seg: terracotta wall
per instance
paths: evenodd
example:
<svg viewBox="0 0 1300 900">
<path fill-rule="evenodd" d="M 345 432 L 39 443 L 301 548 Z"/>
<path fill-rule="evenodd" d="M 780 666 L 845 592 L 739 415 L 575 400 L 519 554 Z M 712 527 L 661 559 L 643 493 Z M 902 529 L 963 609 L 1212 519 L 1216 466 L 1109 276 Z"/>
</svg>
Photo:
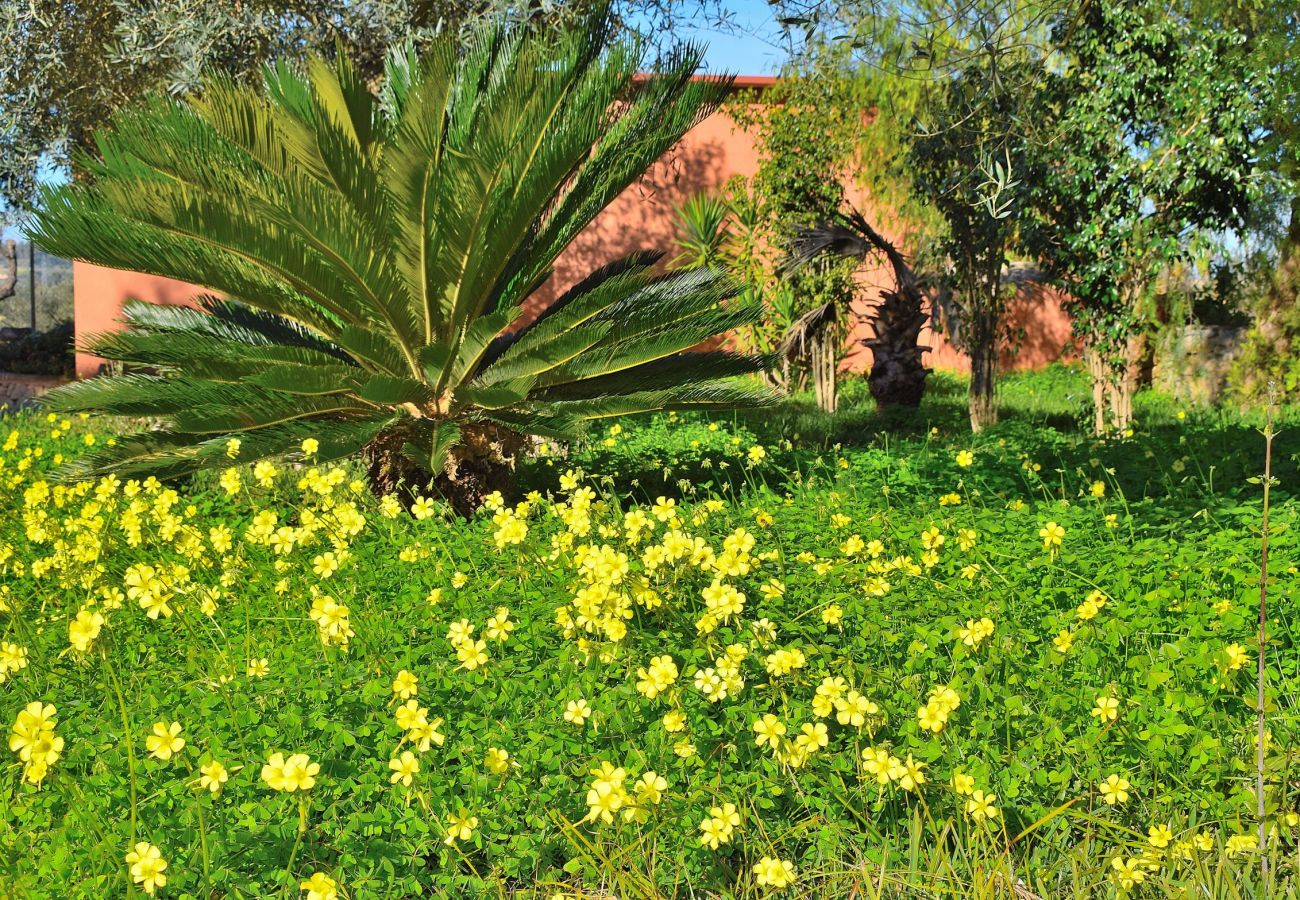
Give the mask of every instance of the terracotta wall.
<svg viewBox="0 0 1300 900">
<path fill-rule="evenodd" d="M 716 113 L 697 126 L 635 185 L 618 197 L 574 242 L 558 260 L 551 280 L 543 288 L 537 302 L 547 301 L 604 263 L 637 250 L 672 250 L 675 227 L 674 208 L 696 192 L 718 188 L 734 175 L 752 176 L 759 162 L 754 139 L 723 113 Z M 198 289 L 177 281 L 78 263 L 74 265 L 75 325 L 79 344 L 85 335 L 114 328 L 123 300 L 133 298 L 168 304 L 185 303 Z M 1006 368 L 1035 368 L 1060 358 L 1069 336 L 1069 322 L 1056 294 L 1047 288 L 1026 289 L 1012 304 L 1011 323 L 1027 333 L 1019 352 L 1004 358 Z M 932 346 L 927 362 L 936 368 L 969 371 L 969 360 L 940 337 L 927 334 L 924 342 Z M 860 276 L 866 290 L 858 314 L 863 313 L 889 275 L 883 267 L 867 266 Z M 870 203 L 852 190 L 853 199 L 892 241 L 901 239 L 887 215 L 873 215 Z M 856 343 L 844 365 L 860 371 L 870 366 L 870 352 Z M 102 360 L 87 354 L 77 354 L 77 372 L 83 376 L 97 374 Z M 859 320 L 852 337 L 867 336 L 870 327 Z M 747 79 L 747 86 L 760 88 L 771 79 Z"/>
</svg>

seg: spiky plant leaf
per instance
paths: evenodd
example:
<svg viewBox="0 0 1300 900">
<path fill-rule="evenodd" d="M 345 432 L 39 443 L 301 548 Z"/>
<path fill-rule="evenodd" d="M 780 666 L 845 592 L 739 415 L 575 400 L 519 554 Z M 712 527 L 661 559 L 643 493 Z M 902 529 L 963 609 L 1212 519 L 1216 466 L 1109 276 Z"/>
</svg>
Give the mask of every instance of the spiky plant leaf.
<svg viewBox="0 0 1300 900">
<path fill-rule="evenodd" d="M 319 459 L 337 458 L 367 447 L 430 474 L 455 471 L 457 460 L 507 455 L 523 433 L 558 438 L 580 435 L 587 420 L 659 408 L 701 408 L 767 402 L 767 395 L 717 381 L 756 370 L 763 360 L 696 348 L 750 318 L 731 303 L 735 287 L 710 269 L 655 275 L 656 254 L 639 254 L 597 270 L 539 311 L 532 301 L 564 249 L 608 204 L 722 100 L 727 83 L 692 79 L 702 51 L 683 46 L 648 78 L 634 78 L 644 62 L 639 47 L 613 40 L 614 23 L 604 11 L 557 38 L 504 22 L 487 23 L 465 41 L 449 33 L 419 59 L 408 51 L 393 52 L 376 95 L 346 59 L 273 66 L 258 89 L 215 75 L 201 95 L 183 101 L 161 96 L 123 113 L 98 136 L 99 158 L 84 160 L 87 178 L 46 191 L 33 236 L 48 251 L 93 263 L 181 279 L 215 292 L 190 309 L 129 303 L 122 315 L 128 330 L 96 337 L 88 349 L 141 371 L 68 386 L 49 395 L 51 409 L 159 416 L 163 427 L 78 460 L 68 475 L 103 472 L 176 474 L 229 463 L 227 439 L 240 435 L 239 461 L 296 452 L 305 436 L 320 440 Z"/>
</svg>

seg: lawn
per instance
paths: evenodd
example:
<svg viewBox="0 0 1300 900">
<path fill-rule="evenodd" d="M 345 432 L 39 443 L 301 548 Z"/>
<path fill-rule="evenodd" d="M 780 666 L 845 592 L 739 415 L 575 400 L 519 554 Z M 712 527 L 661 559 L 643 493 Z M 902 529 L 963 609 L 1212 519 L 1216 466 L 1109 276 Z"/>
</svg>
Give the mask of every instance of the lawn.
<svg viewBox="0 0 1300 900">
<path fill-rule="evenodd" d="M 761 414 L 663 415 L 621 420 L 578 448 L 551 447 L 518 472 L 522 495 L 463 522 L 432 503 L 373 499 L 351 468 L 245 465 L 180 483 L 47 483 L 52 465 L 114 438 L 114 421 L 26 414 L 0 420 L 0 718 L 11 737 L 0 774 L 0 898 L 95 898 L 152 892 L 164 897 L 396 897 L 1007 896 L 1282 896 L 1296 888 L 1297 663 L 1292 628 L 1296 456 L 1288 410 L 1274 452 L 1266 741 L 1270 883 L 1261 878 L 1255 807 L 1257 608 L 1264 445 L 1260 415 L 1186 408 L 1155 394 L 1140 395 L 1134 435 L 1104 444 L 1086 435 L 1087 377 L 1063 366 L 1006 380 L 1001 426 L 973 438 L 964 423 L 964 384 L 940 375 L 919 413 L 879 418 L 856 382 L 833 420 L 800 399 Z"/>
</svg>

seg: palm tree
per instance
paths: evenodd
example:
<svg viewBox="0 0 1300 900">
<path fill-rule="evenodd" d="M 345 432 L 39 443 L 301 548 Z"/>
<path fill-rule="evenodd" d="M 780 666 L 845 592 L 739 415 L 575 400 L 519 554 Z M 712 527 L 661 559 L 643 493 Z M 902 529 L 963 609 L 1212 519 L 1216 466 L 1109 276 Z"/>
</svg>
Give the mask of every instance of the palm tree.
<svg viewBox="0 0 1300 900">
<path fill-rule="evenodd" d="M 794 250 L 785 264 L 791 267 L 801 266 L 822 255 L 862 260 L 875 253 L 883 255 L 895 273 L 895 290 L 880 290 L 880 301 L 873 310 L 871 321 L 874 335 L 862 343 L 872 350 L 873 360 L 867 384 L 879 408 L 920 406 L 930 368 L 923 365 L 922 356 L 930 347 L 918 344 L 920 333 L 929 318 L 925 310 L 926 300 L 922 285 L 904 256 L 893 244 L 876 231 L 859 211 L 851 209 L 837 215 L 835 221 L 801 231 L 796 240 Z"/>
<path fill-rule="evenodd" d="M 419 60 L 410 52 L 391 55 L 377 96 L 347 60 L 269 69 L 261 91 L 216 75 L 195 100 L 158 98 L 120 115 L 98 137 L 101 159 L 87 161 L 87 180 L 45 191 L 33 236 L 47 251 L 102 265 L 182 279 L 219 293 L 190 309 L 132 303 L 125 308 L 126 331 L 95 337 L 92 352 L 139 370 L 71 385 L 48 396 L 51 409 L 162 417 L 161 429 L 131 436 L 69 465 L 65 478 L 107 473 L 169 476 L 277 455 L 303 459 L 303 439 L 315 439 L 314 462 L 363 453 L 376 492 L 433 485 L 463 511 L 509 483 L 509 466 L 533 436 L 571 439 L 591 420 L 650 410 L 724 407 L 767 402 L 766 393 L 726 379 L 763 368 L 763 359 L 719 350 L 691 352 L 691 348 L 750 320 L 751 313 L 727 303 L 736 290 L 727 278 L 709 269 L 653 274 L 657 256 L 642 254 L 598 270 L 530 318 L 554 261 L 586 224 L 721 101 L 727 85 L 691 78 L 702 57 L 698 47 L 678 48 L 649 78 L 635 78 L 643 56 L 638 47 L 617 40 L 604 12 L 557 37 L 494 21 L 464 41 L 449 33 Z"/>
</svg>

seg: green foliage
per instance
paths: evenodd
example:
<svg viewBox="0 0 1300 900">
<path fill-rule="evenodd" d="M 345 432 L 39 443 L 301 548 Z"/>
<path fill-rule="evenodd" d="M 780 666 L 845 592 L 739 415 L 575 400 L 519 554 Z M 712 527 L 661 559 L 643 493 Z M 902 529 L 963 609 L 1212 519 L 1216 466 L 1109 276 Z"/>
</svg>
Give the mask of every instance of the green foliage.
<svg viewBox="0 0 1300 900">
<path fill-rule="evenodd" d="M 1189 255 L 1195 232 L 1239 227 L 1256 189 L 1253 173 L 1265 91 L 1239 51 L 1243 35 L 1216 24 L 1200 25 L 1166 13 L 1164 3 L 1097 4 L 1078 17 L 1063 19 L 1056 37 L 1066 64 L 1050 76 L 1041 102 L 1056 137 L 1041 144 L 1033 183 L 1035 216 L 1026 231 L 1027 243 L 1070 294 L 1074 326 L 1111 380 L 1124 380 L 1129 340 L 1144 327 L 1143 299 L 1150 296 L 1160 272 Z M 1115 425 L 1124 428 L 1123 412 L 1116 412 Z"/>
<path fill-rule="evenodd" d="M 521 316 L 564 248 L 605 206 L 719 102 L 726 84 L 690 80 L 701 51 L 683 47 L 644 83 L 633 82 L 644 61 L 637 47 L 614 40 L 614 22 L 600 15 L 557 37 L 498 22 L 482 26 L 464 46 L 455 34 L 440 36 L 422 58 L 409 51 L 390 57 L 379 98 L 347 59 L 269 70 L 262 93 L 218 76 L 196 100 L 159 99 L 123 113 L 100 136 L 101 161 L 87 161 L 87 181 L 45 191 L 34 237 L 51 251 L 113 267 L 187 280 L 224 294 L 195 310 L 128 304 L 129 330 L 96 338 L 93 350 L 108 359 L 148 370 L 69 386 L 48 396 L 52 409 L 164 416 L 166 428 L 84 456 L 71 471 L 178 475 L 215 464 L 295 453 L 305 438 L 320 437 L 314 460 L 338 459 L 371 444 L 402 451 L 415 473 L 436 474 L 467 455 L 499 462 L 513 454 L 508 435 L 574 436 L 589 420 L 659 408 L 715 407 L 763 401 L 765 395 L 721 380 L 760 368 L 761 358 L 690 349 L 751 319 L 750 312 L 726 305 L 733 286 L 711 269 L 651 275 L 652 257 L 640 256 L 600 269 L 520 326 Z"/>
<path fill-rule="evenodd" d="M 526 507 L 482 513 L 469 523 L 389 514 L 345 468 L 232 469 L 198 476 L 178 492 L 148 481 L 50 486 L 51 463 L 116 436 L 104 423 L 11 418 L 0 455 L 8 489 L 0 499 L 0 642 L 25 648 L 27 666 L 6 672 L 0 728 L 32 701 L 54 704 L 63 751 L 39 786 L 24 782 L 16 753 L 0 772 L 0 883 L 17 896 L 66 900 L 126 895 L 131 880 L 122 855 L 139 839 L 157 844 L 170 864 L 162 896 L 299 897 L 298 883 L 318 870 L 337 880 L 348 900 L 436 896 L 659 896 L 762 895 L 751 866 L 769 854 L 795 863 L 795 897 L 1001 896 L 1010 877 L 1040 897 L 1118 895 L 1112 860 L 1149 857 L 1134 896 L 1284 897 L 1295 888 L 1294 842 L 1297 655 L 1283 618 L 1268 653 L 1272 884 L 1259 880 L 1257 855 L 1225 844 L 1254 830 L 1250 773 L 1259 496 L 1243 477 L 1257 462 L 1260 439 L 1240 422 L 1143 395 L 1139 431 L 1130 441 L 1096 442 L 1059 417 L 1086 402 L 1087 376 L 1058 367 L 1006 380 L 1007 422 L 974 440 L 961 428 L 963 383 L 938 379 L 912 435 L 835 448 L 810 420 L 730 422 L 695 414 L 663 415 L 611 429 L 562 460 L 542 456 L 524 474 L 543 492 Z M 586 577 L 578 563 L 584 543 L 628 554 L 628 584 L 645 577 L 663 605 L 634 605 L 621 641 L 556 623 Z M 595 768 L 624 767 L 628 784 L 650 769 L 669 784 L 644 821 L 582 822 Z M 683 556 L 649 571 L 641 556 L 676 526 L 720 554 L 741 528 L 754 538 L 748 573 L 724 576 Z M 411 786 L 391 783 L 389 761 L 414 744 L 397 721 L 393 682 L 402 669 L 419 678 L 416 700 L 446 739 L 421 753 Z M 797 736 L 803 723 L 827 725 L 828 746 L 791 768 L 754 743 L 753 723 L 770 712 Z M 880 707 L 860 729 L 814 710 L 818 686 L 836 676 Z M 308 754 L 322 769 L 305 796 L 272 791 L 260 770 L 275 751 Z M 1295 463 L 1281 453 L 1272 542 L 1281 560 L 1296 551 Z M 744 644 L 743 687 L 715 703 L 694 682 L 733 644 Z M 917 792 L 877 782 L 861 758 L 867 747 L 926 764 Z M 696 626 L 715 577 L 746 594 L 744 613 L 707 634 Z M 700 821 L 729 801 L 743 816 L 732 842 L 713 852 L 699 846 Z M 998 798 L 999 820 L 980 825 L 949 781 L 959 770 Z M 350 641 L 324 643 L 310 609 L 326 595 L 349 608 Z M 962 699 L 938 735 L 919 729 L 916 711 L 944 684 Z M 637 691 L 638 670 L 665 653 L 680 667 L 679 681 L 654 699 Z M 152 757 L 145 742 L 155 722 L 180 722 L 186 746 L 168 761 Z M 450 636 L 463 619 L 485 639 L 486 664 L 467 671 Z M 107 619 L 85 652 L 69 648 L 68 624 L 83 609 Z M 1163 823 L 1179 842 L 1203 833 L 1211 850 L 1154 850 L 1146 834 Z M 446 842 L 447 816 L 463 807 L 480 821 L 470 840 Z M 780 648 L 802 650 L 806 665 L 780 677 L 767 672 L 766 657 Z M 231 777 L 215 795 L 198 785 L 200 765 L 221 760 Z M 1097 784 L 1112 773 L 1131 782 L 1128 801 L 1107 806 Z M 581 728 L 564 720 L 566 704 L 582 697 L 594 712 Z M 1117 720 L 1102 724 L 1090 713 L 1100 695 L 1119 700 Z M 166 595 L 172 615 L 147 618 L 140 597 Z M 961 629 L 987 616 L 992 636 L 968 646 Z M 1039 531 L 1050 521 L 1066 529 L 1059 550 L 1046 549 Z M 489 747 L 508 750 L 512 765 L 498 775 L 484 761 Z M 660 473 L 677 524 L 655 518 Z M 1280 567 L 1271 586 L 1278 597 L 1296 589 L 1296 574 Z M 514 627 L 501 641 L 486 632 L 503 607 Z M 928 563 L 923 534 L 932 526 L 946 539 Z M 1232 670 L 1225 648 L 1239 643 L 1251 662 Z M 1091 616 L 1079 612 L 1094 590 L 1107 599 Z M 685 731 L 666 731 L 667 711 L 682 711 Z M 1074 637 L 1064 654 L 1052 642 L 1065 629 Z M 961 549 L 959 528 L 974 531 L 974 546 Z M 628 513 L 649 521 L 630 537 Z M 502 537 L 513 519 L 527 532 Z"/>
<path fill-rule="evenodd" d="M 9 218 L 32 207 L 40 181 L 78 174 L 77 155 L 95 150 L 94 132 L 120 110 L 157 91 L 185 97 L 201 90 L 205 78 L 215 72 L 243 83 L 256 83 L 264 66 L 280 60 L 302 61 L 314 54 L 332 55 L 340 50 L 357 65 L 368 82 L 380 78 L 388 51 L 412 42 L 421 52 L 446 33 L 467 36 L 474 26 L 499 14 L 545 28 L 564 28 L 604 6 L 662 36 L 675 22 L 674 0 L 636 0 L 608 3 L 570 2 L 540 6 L 508 0 L 367 0 L 363 3 L 320 0 L 113 0 L 67 3 L 57 0 L 33 0 L 0 5 L 0 45 L 8 49 L 0 64 L 0 108 L 5 109 L 6 125 L 0 132 L 0 210 Z"/>
<path fill-rule="evenodd" d="M 724 196 L 701 192 L 690 197 L 675 211 L 678 227 L 677 245 L 678 252 L 669 265 L 680 268 L 725 268 L 730 259 L 729 247 L 731 206 Z"/>
<path fill-rule="evenodd" d="M 1300 396 L 1300 333 L 1300 305 L 1295 301 L 1300 288 L 1300 256 L 1292 256 L 1281 261 L 1253 306 L 1254 322 L 1229 373 L 1229 388 L 1237 399 L 1250 403 L 1268 402 L 1271 395 L 1274 402 L 1291 402 Z"/>
<path fill-rule="evenodd" d="M 751 180 L 731 186 L 738 225 L 736 254 L 752 291 L 767 314 L 753 330 L 756 346 L 766 352 L 775 349 L 798 317 L 829 302 L 846 311 L 855 290 L 852 261 L 830 260 L 791 271 L 778 271 L 780 261 L 789 250 L 799 228 L 827 222 L 842 205 L 844 180 L 854 157 L 856 129 L 865 110 L 858 101 L 853 82 L 842 73 L 792 71 L 760 95 L 741 91 L 728 102 L 727 111 L 737 124 L 755 134 L 760 151 L 759 168 Z"/>
</svg>

